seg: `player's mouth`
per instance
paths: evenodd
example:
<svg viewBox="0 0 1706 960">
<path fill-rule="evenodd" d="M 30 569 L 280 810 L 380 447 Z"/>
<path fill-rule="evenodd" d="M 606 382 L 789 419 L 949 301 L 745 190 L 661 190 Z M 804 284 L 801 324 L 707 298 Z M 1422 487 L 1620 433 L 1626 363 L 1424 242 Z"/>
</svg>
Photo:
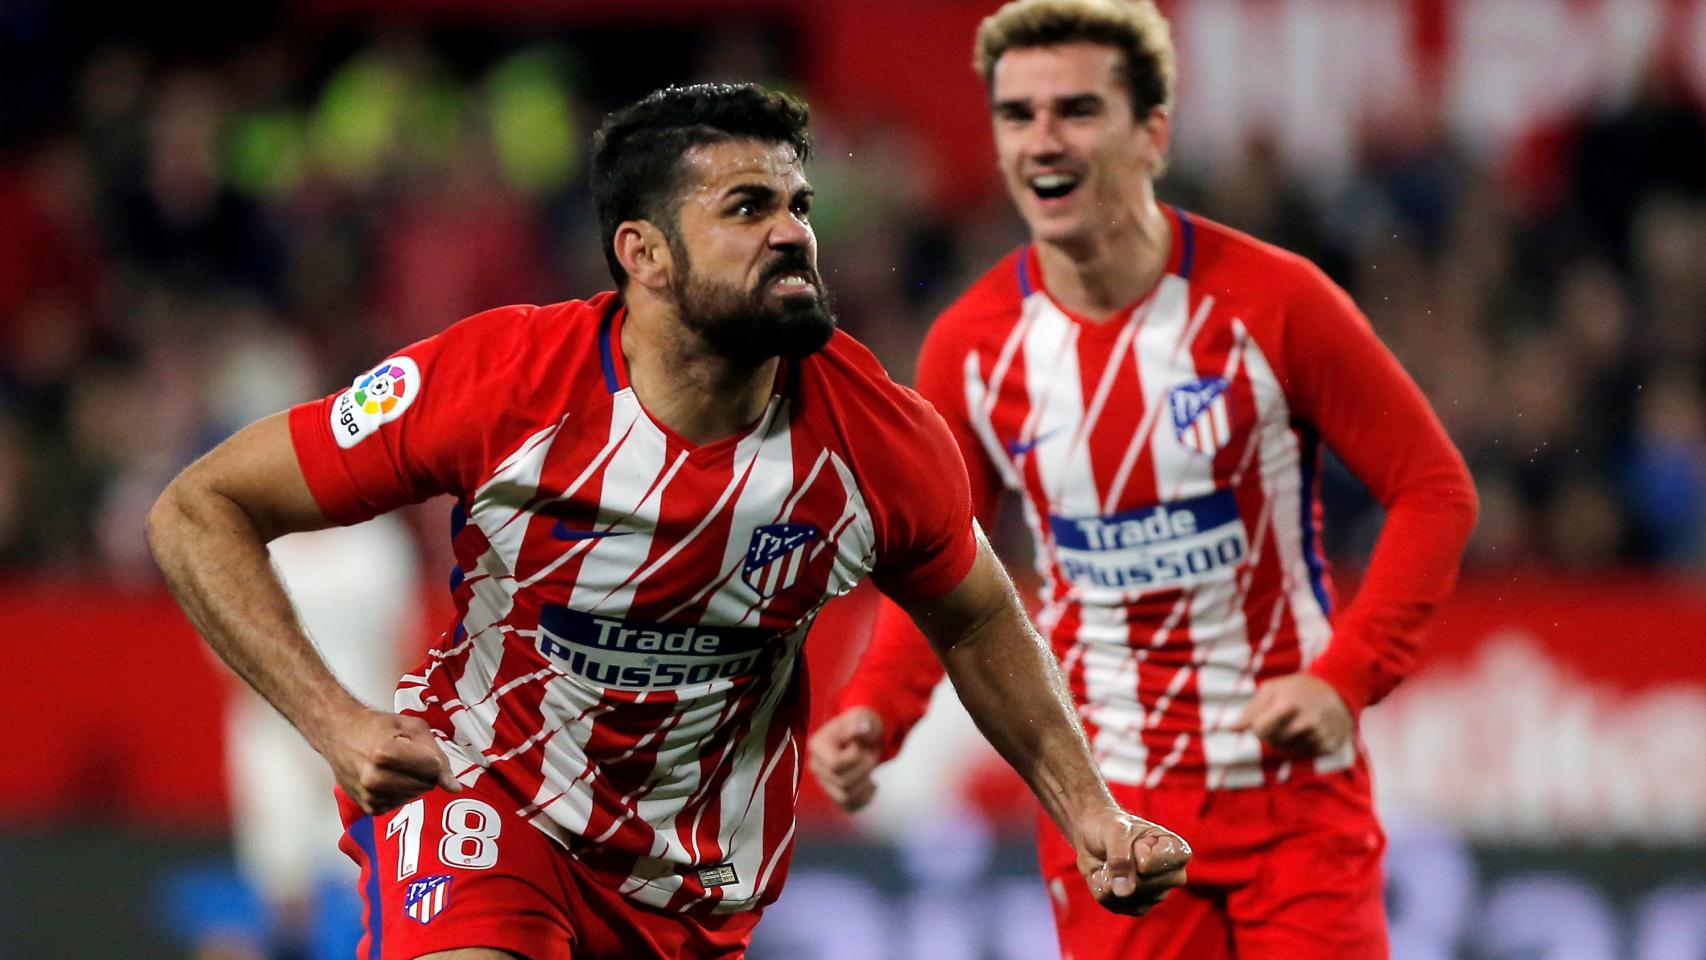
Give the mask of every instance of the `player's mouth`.
<svg viewBox="0 0 1706 960">
<path fill-rule="evenodd" d="M 1079 186 L 1081 179 L 1077 174 L 1051 172 L 1032 176 L 1027 181 L 1034 194 L 1043 201 L 1059 200 L 1068 196 Z"/>
<path fill-rule="evenodd" d="M 813 296 L 817 296 L 817 286 L 815 280 L 809 271 L 790 271 L 779 275 L 769 282 L 769 289 L 774 292 L 787 295 L 809 294 Z"/>
</svg>

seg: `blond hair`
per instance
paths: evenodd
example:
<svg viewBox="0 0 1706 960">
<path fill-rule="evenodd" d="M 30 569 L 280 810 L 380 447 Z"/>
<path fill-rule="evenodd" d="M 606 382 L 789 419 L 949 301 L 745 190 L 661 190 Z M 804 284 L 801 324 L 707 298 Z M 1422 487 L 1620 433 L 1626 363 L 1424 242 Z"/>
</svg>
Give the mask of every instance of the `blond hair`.
<svg viewBox="0 0 1706 960">
<path fill-rule="evenodd" d="M 1123 62 L 1120 79 L 1131 100 L 1135 116 L 1141 120 L 1156 106 L 1171 106 L 1175 73 L 1175 58 L 1168 22 L 1151 0 L 1013 0 L 982 21 L 976 36 L 973 65 L 988 89 L 993 89 L 993 72 L 1000 57 L 1010 50 L 1082 42 L 1106 45 L 1121 51 Z"/>
</svg>

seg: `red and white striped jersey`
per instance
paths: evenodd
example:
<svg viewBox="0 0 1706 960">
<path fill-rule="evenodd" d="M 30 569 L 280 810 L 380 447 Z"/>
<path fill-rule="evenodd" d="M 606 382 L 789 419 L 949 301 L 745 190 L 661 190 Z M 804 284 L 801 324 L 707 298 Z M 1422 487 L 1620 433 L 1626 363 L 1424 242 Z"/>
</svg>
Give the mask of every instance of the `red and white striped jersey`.
<svg viewBox="0 0 1706 960">
<path fill-rule="evenodd" d="M 695 446 L 649 417 L 628 383 L 619 338 L 626 310 L 612 293 L 583 302 L 503 308 L 474 316 L 386 360 L 339 394 L 292 409 L 291 432 L 309 486 L 328 517 L 344 524 L 441 493 L 454 495 L 452 590 L 460 619 L 452 634 L 397 688 L 396 709 L 429 722 L 463 782 L 494 781 L 525 817 L 564 845 L 610 886 L 653 908 L 729 912 L 769 903 L 781 886 L 792 847 L 800 739 L 807 714 L 801 645 L 817 611 L 868 574 L 900 601 L 939 598 L 964 579 L 975 552 L 971 506 L 952 438 L 926 402 L 890 381 L 870 353 L 841 333 L 819 355 L 784 365 L 762 418 L 740 435 Z"/>
<path fill-rule="evenodd" d="M 1173 238 L 1169 262 L 1156 287 L 1130 309 L 1099 323 L 1061 309 L 1042 286 L 1035 250 L 1025 247 L 996 266 L 937 321 L 920 356 L 919 389 L 946 417 L 968 463 L 977 510 L 987 523 L 1004 487 L 1020 495 L 1043 583 L 1038 624 L 1056 648 L 1101 769 L 1110 782 L 1147 786 L 1255 787 L 1305 772 L 1339 770 L 1354 762 L 1356 745 L 1310 760 L 1291 760 L 1232 727 L 1263 680 L 1308 668 L 1331 683 L 1354 712 L 1385 693 L 1410 669 L 1416 630 L 1451 584 L 1475 509 L 1467 470 L 1420 393 L 1377 339 L 1349 299 L 1307 261 L 1220 226 L 1170 209 Z M 1325 439 L 1389 510 L 1382 542 L 1356 604 L 1337 616 L 1319 548 L 1318 467 Z M 889 610 L 841 702 L 878 709 L 892 750 L 920 714 L 939 671 L 916 635 Z"/>
</svg>

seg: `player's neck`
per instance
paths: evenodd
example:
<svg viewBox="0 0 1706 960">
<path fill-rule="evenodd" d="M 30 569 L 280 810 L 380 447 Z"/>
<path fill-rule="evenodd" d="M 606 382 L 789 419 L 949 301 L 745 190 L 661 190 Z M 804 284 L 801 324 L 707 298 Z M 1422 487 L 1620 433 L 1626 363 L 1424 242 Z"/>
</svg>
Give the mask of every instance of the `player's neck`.
<svg viewBox="0 0 1706 960">
<path fill-rule="evenodd" d="M 1105 321 L 1118 315 L 1153 288 L 1166 266 L 1172 243 L 1172 230 L 1167 218 L 1150 195 L 1126 218 L 1093 235 L 1073 242 L 1036 242 L 1043 284 L 1051 297 L 1064 309 L 1096 321 Z"/>
<path fill-rule="evenodd" d="M 630 301 L 628 316 L 621 329 L 621 347 L 630 385 L 650 417 L 697 446 L 744 432 L 763 414 L 773 389 L 779 360 L 772 358 L 753 366 L 735 364 L 706 347 L 702 340 L 686 328 L 661 304 L 638 305 Z"/>
</svg>

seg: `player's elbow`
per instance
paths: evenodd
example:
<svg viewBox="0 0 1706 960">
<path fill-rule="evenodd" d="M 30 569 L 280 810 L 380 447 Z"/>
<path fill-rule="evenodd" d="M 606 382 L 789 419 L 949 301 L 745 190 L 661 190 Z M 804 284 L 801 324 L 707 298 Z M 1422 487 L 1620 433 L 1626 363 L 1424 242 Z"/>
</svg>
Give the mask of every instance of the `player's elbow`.
<svg viewBox="0 0 1706 960">
<path fill-rule="evenodd" d="M 178 556 L 205 531 L 213 527 L 218 517 L 221 495 L 207 483 L 202 463 L 198 462 L 189 466 L 168 484 L 151 507 L 145 520 L 145 537 L 157 564 L 170 578 L 173 559 Z"/>
<path fill-rule="evenodd" d="M 1420 474 L 1412 489 L 1424 501 L 1439 523 L 1467 538 L 1478 520 L 1480 506 L 1474 480 L 1466 464 L 1453 450 L 1454 455 L 1435 464 L 1433 468 Z"/>
<path fill-rule="evenodd" d="M 1479 519 L 1480 505 L 1478 494 L 1472 481 L 1466 477 L 1467 482 L 1461 491 L 1461 507 L 1465 531 L 1473 531 Z"/>
<path fill-rule="evenodd" d="M 1400 491 L 1388 501 L 1383 501 L 1389 521 L 1396 516 L 1411 518 L 1437 543 L 1454 545 L 1459 550 L 1466 545 L 1478 520 L 1480 504 L 1472 479 L 1466 470 L 1458 471 L 1440 471 L 1422 478 Z"/>
<path fill-rule="evenodd" d="M 144 524 L 146 541 L 157 565 L 164 570 L 169 567 L 169 558 L 174 554 L 174 547 L 184 539 L 184 532 L 190 523 L 190 511 L 185 502 L 184 476 L 180 474 L 159 495 L 148 512 Z"/>
<path fill-rule="evenodd" d="M 1479 519 L 1480 506 L 1478 494 L 1472 477 L 1465 467 L 1456 472 L 1450 482 L 1442 485 L 1441 498 L 1453 529 L 1459 532 L 1465 542 L 1471 534 Z"/>
<path fill-rule="evenodd" d="M 1451 544 L 1458 553 L 1467 546 L 1479 517 L 1479 499 L 1472 480 L 1466 472 L 1449 482 L 1437 484 L 1427 497 L 1426 508 L 1429 529 L 1444 542 Z"/>
</svg>

